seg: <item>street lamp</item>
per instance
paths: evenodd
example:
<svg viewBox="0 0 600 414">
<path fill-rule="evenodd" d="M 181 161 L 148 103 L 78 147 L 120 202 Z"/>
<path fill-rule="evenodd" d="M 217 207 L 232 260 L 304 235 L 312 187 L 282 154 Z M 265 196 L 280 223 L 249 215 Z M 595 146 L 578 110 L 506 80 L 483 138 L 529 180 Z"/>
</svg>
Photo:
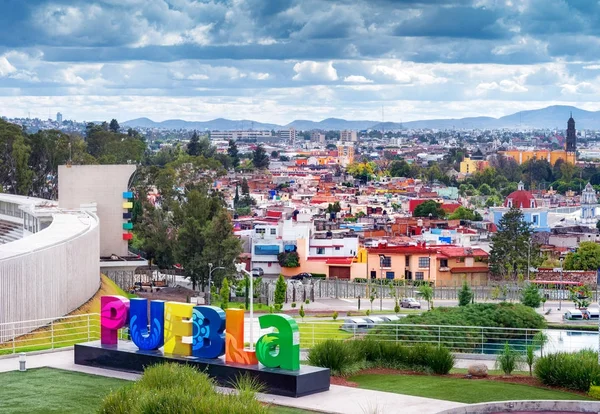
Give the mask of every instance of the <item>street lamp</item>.
<svg viewBox="0 0 600 414">
<path fill-rule="evenodd" d="M 218 267 L 213 268 L 213 264 L 212 263 L 208 263 L 209 270 L 208 289 L 209 287 L 208 298 L 208 305 L 211 305 L 211 298 L 212 294 L 211 290 L 212 276 L 212 272 L 216 270 L 222 269 L 226 269 L 225 268 L 220 266 Z"/>
<path fill-rule="evenodd" d="M 562 300 L 563 288 L 564 288 L 562 283 L 563 279 L 563 259 L 562 257 L 559 259 L 560 263 L 560 285 L 559 304 L 559 310 L 563 309 L 562 308 Z"/>
<path fill-rule="evenodd" d="M 249 285 L 250 292 L 249 297 L 250 295 L 249 301 L 250 309 L 250 327 L 249 336 L 250 350 L 253 350 L 254 346 L 253 335 L 253 298 L 254 294 L 253 287 L 253 277 L 252 273 L 247 271 L 245 268 L 246 267 L 245 263 L 236 263 L 235 266 L 238 273 L 245 273 L 249 277 L 250 287 Z"/>
</svg>

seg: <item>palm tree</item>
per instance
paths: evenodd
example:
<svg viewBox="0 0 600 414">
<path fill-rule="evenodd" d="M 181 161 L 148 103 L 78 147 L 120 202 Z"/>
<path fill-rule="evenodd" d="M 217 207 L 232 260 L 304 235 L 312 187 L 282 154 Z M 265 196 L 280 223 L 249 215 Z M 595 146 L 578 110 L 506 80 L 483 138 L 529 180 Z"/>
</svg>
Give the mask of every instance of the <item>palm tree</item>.
<svg viewBox="0 0 600 414">
<path fill-rule="evenodd" d="M 425 285 L 425 284 L 420 286 L 418 290 L 418 294 L 425 300 L 427 301 L 428 306 L 428 310 L 430 310 L 433 304 L 432 305 L 433 299 L 433 289 L 429 284 Z"/>
</svg>

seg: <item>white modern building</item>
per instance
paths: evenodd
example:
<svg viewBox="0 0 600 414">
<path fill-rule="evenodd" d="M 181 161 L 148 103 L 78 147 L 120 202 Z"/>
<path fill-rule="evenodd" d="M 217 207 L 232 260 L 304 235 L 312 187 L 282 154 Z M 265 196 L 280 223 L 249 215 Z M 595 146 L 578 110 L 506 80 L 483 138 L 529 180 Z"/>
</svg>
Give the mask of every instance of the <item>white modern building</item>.
<svg viewBox="0 0 600 414">
<path fill-rule="evenodd" d="M 227 141 L 231 140 L 248 139 L 252 139 L 269 138 L 273 137 L 272 132 L 265 130 L 235 130 L 233 131 L 211 131 L 210 136 L 211 140 L 223 140 Z"/>
<path fill-rule="evenodd" d="M 342 130 L 341 132 L 340 130 L 340 140 L 343 142 L 356 142 L 357 140 L 357 131 L 346 130 Z"/>
</svg>

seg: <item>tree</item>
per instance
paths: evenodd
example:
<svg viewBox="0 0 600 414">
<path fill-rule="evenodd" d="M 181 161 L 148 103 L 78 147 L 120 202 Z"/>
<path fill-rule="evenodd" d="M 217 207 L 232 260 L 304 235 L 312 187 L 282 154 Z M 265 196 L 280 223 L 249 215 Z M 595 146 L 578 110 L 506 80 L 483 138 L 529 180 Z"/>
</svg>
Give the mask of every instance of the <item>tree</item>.
<svg viewBox="0 0 600 414">
<path fill-rule="evenodd" d="M 233 167 L 236 168 L 239 166 L 240 161 L 239 154 L 236 142 L 233 140 L 229 140 L 229 145 L 227 151 L 227 153 L 231 159 Z"/>
<path fill-rule="evenodd" d="M 196 131 L 194 131 L 192 136 L 188 144 L 187 145 L 187 153 L 192 156 L 196 156 L 200 155 L 200 146 L 199 137 Z"/>
<path fill-rule="evenodd" d="M 468 282 L 464 281 L 461 289 L 458 293 L 458 298 L 459 306 L 466 306 L 472 302 L 474 296 L 472 291 L 470 287 L 467 283 Z"/>
<path fill-rule="evenodd" d="M 363 162 L 361 163 L 353 163 L 348 166 L 346 170 L 348 174 L 352 175 L 356 179 L 363 181 L 361 182 L 366 182 L 374 177 L 375 172 L 378 166 L 373 162 Z"/>
<path fill-rule="evenodd" d="M 117 120 L 116 119 L 112 119 L 110 122 L 109 126 L 109 130 L 114 133 L 118 133 L 120 129 L 120 126 Z"/>
<path fill-rule="evenodd" d="M 268 169 L 270 160 L 268 155 L 262 145 L 259 144 L 253 152 L 252 157 L 252 162 L 255 168 L 260 170 L 264 169 Z"/>
<path fill-rule="evenodd" d="M 275 305 L 279 308 L 278 311 L 282 308 L 284 301 L 285 303 L 287 289 L 287 285 L 283 275 L 280 274 L 278 279 L 276 283 L 274 294 L 274 301 Z"/>
<path fill-rule="evenodd" d="M 134 225 L 135 234 L 139 237 L 141 244 L 140 248 L 145 252 L 147 258 L 152 265 L 156 265 L 160 269 L 166 269 L 172 267 L 175 262 L 174 253 L 176 236 L 174 226 L 169 214 L 160 208 L 156 208 L 148 204 L 143 212 L 139 225 Z"/>
<path fill-rule="evenodd" d="M 483 217 L 476 211 L 460 206 L 452 213 L 448 217 L 449 220 L 460 220 L 481 221 Z"/>
<path fill-rule="evenodd" d="M 248 195 L 249 193 L 249 186 L 248 182 L 246 178 L 243 178 L 241 186 L 241 190 L 243 195 Z"/>
<path fill-rule="evenodd" d="M 426 284 L 424 284 L 420 286 L 418 290 L 418 294 L 427 302 L 428 306 L 428 310 L 430 310 L 433 306 L 433 293 L 434 295 L 433 289 L 430 285 Z"/>
<path fill-rule="evenodd" d="M 518 208 L 511 208 L 499 221 L 497 233 L 492 238 L 492 246 L 489 260 L 490 264 L 490 268 L 493 274 L 505 277 L 512 277 L 515 281 L 519 272 L 525 272 L 527 269 L 529 256 L 529 265 L 533 266 L 540 261 L 539 249 L 538 245 L 534 244 L 531 239 L 532 230 L 529 224 L 524 221 L 523 213 Z"/>
<path fill-rule="evenodd" d="M 301 306 L 299 310 L 299 315 L 302 319 L 302 322 L 305 315 L 305 311 L 302 303 Z M 334 320 L 338 317 L 337 316 L 333 318 L 335 319 Z M 335 313 L 334 314 L 335 316 Z"/>
<path fill-rule="evenodd" d="M 298 253 L 295 251 L 291 251 L 293 252 L 283 252 L 279 253 L 277 257 L 278 259 L 278 263 L 279 263 L 281 267 L 291 268 L 298 267 L 300 266 L 299 257 Z"/>
<path fill-rule="evenodd" d="M 239 188 L 237 184 L 236 183 L 235 197 L 234 195 L 233 204 L 234 208 L 236 208 L 240 200 L 239 193 Z"/>
<path fill-rule="evenodd" d="M 574 304 L 577 309 L 587 308 L 590 304 L 592 295 L 591 289 L 586 285 L 581 286 L 574 286 L 569 289 L 570 299 Z"/>
<path fill-rule="evenodd" d="M 228 279 L 224 279 L 220 290 L 221 308 L 224 310 L 228 308 L 229 299 L 230 295 L 230 287 Z"/>
<path fill-rule="evenodd" d="M 596 270 L 600 268 L 600 245 L 594 242 L 581 242 L 575 252 L 568 253 L 565 259 L 564 268 L 567 270 L 583 270 L 585 271 Z"/>
<path fill-rule="evenodd" d="M 389 170 L 390 176 L 395 177 L 410 177 L 411 170 L 409 164 L 404 160 L 394 160 L 390 165 Z"/>
<path fill-rule="evenodd" d="M 271 158 L 274 158 L 275 159 L 279 157 L 279 152 L 275 150 L 271 152 Z"/>
<path fill-rule="evenodd" d="M 445 217 L 445 212 L 441 206 L 441 204 L 436 202 L 433 200 L 427 200 L 421 204 L 416 207 L 413 212 L 413 217 L 431 217 L 436 219 Z"/>
<path fill-rule="evenodd" d="M 521 293 L 521 303 L 526 306 L 533 308 L 538 308 L 541 304 L 542 298 L 536 285 L 532 283 L 527 283 L 527 284 Z"/>
</svg>

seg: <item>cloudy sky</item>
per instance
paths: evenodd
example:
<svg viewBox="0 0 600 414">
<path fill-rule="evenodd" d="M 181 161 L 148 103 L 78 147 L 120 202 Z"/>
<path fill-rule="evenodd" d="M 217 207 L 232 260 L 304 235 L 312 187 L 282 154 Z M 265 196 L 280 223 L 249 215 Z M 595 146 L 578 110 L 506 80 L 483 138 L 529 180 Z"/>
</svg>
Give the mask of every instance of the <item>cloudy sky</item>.
<svg viewBox="0 0 600 414">
<path fill-rule="evenodd" d="M 171 119 L 206 120 L 215 118 L 246 119 L 284 124 L 295 119 L 320 120 L 329 117 L 378 120 L 394 121 L 481 115 L 500 116 L 524 109 L 533 109 L 553 104 L 573 104 L 585 109 L 600 110 L 600 0 L 142 0 L 0 0 L 0 115 L 46 117 L 61 110 L 66 118 L 79 120 L 126 119 L 144 116 L 157 120 Z"/>
</svg>

